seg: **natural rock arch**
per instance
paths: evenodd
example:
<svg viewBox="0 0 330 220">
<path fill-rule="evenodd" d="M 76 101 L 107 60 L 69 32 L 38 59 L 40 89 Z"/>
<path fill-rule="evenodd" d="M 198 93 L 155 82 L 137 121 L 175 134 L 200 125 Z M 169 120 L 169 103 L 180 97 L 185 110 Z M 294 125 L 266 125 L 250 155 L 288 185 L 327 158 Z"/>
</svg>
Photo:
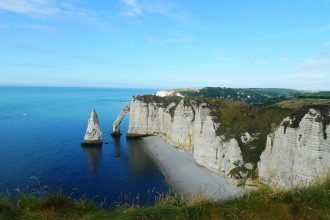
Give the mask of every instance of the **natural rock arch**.
<svg viewBox="0 0 330 220">
<path fill-rule="evenodd" d="M 113 131 L 112 135 L 115 136 L 119 136 L 121 135 L 120 130 L 120 125 L 123 119 L 126 115 L 129 115 L 130 111 L 130 104 L 129 104 L 123 108 L 123 109 L 119 114 L 113 124 Z"/>
</svg>

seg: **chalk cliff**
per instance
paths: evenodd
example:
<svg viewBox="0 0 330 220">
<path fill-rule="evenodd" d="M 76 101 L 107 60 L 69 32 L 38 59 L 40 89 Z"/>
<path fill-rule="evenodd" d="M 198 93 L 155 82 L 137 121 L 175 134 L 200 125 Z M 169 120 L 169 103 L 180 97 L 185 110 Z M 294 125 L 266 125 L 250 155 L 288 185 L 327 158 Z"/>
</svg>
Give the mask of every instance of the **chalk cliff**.
<svg viewBox="0 0 330 220">
<path fill-rule="evenodd" d="M 88 126 L 85 133 L 82 143 L 84 145 L 99 145 L 103 143 L 102 138 L 102 131 L 100 127 L 98 116 L 94 108 L 91 113 L 91 116 L 89 120 L 88 121 Z"/>
<path fill-rule="evenodd" d="M 247 175 L 247 171 L 239 168 L 244 167 L 244 163 L 241 150 L 235 138 L 227 140 L 222 136 L 218 136 L 216 131 L 219 125 L 218 123 L 214 122 L 209 109 L 205 103 L 198 104 L 193 102 L 185 103 L 184 99 L 179 100 L 165 104 L 163 99 L 160 103 L 153 101 L 143 97 L 133 97 L 130 106 L 130 121 L 127 136 L 132 137 L 152 135 L 157 135 L 162 137 L 168 142 L 177 147 L 193 152 L 194 159 L 198 164 L 207 168 L 218 174 L 222 174 L 230 178 L 237 185 L 243 184 Z"/>
<path fill-rule="evenodd" d="M 216 173 L 226 177 L 237 185 L 244 185 L 250 177 L 258 177 L 263 182 L 269 185 L 286 188 L 302 184 L 309 184 L 319 176 L 323 176 L 330 167 L 330 117 L 329 113 L 330 105 L 317 105 L 305 106 L 293 113 L 284 109 L 265 109 L 235 101 L 226 100 L 185 98 L 174 96 L 167 97 L 151 96 L 138 96 L 132 98 L 130 105 L 123 110 L 124 114 L 129 114 L 130 118 L 129 128 L 127 133 L 127 137 L 136 137 L 154 135 L 160 136 L 172 145 L 192 152 L 196 163 Z M 119 133 L 119 125 L 122 118 L 120 113 L 120 119 L 115 122 L 113 131 Z M 283 120 L 286 116 L 292 114 Z"/>
<path fill-rule="evenodd" d="M 275 132 L 268 135 L 266 150 L 262 153 L 260 162 L 258 163 L 259 177 L 261 181 L 274 187 L 285 188 L 289 188 L 293 186 L 305 185 L 309 184 L 318 177 L 322 177 L 330 168 L 330 117 L 329 112 L 330 106 L 316 105 L 318 106 L 306 106 L 292 114 L 291 116 L 284 119 L 280 127 Z"/>
</svg>

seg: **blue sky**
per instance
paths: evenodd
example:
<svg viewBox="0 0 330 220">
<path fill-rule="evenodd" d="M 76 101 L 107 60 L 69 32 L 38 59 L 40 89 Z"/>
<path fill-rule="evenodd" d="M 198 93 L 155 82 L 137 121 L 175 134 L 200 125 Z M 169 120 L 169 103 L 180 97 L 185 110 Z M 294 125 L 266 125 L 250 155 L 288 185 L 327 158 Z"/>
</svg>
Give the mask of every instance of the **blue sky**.
<svg viewBox="0 0 330 220">
<path fill-rule="evenodd" d="M 28 85 L 157 88 L 197 87 L 210 86 L 245 87 L 273 87 L 321 90 L 330 90 L 330 0 L 211 0 L 205 1 L 197 0 L 167 1 L 161 0 L 0 0 L 0 85 Z"/>
</svg>

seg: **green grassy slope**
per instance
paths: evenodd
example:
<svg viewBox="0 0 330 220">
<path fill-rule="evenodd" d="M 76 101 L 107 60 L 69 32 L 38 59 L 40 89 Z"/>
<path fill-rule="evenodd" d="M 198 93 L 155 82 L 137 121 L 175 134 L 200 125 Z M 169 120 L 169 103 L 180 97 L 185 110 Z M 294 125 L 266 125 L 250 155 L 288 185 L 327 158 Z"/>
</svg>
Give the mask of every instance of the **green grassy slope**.
<svg viewBox="0 0 330 220">
<path fill-rule="evenodd" d="M 237 88 L 215 87 L 206 87 L 198 90 L 181 89 L 179 92 L 186 96 L 202 97 L 219 98 L 223 98 L 241 101 L 252 104 L 257 105 L 268 105 L 277 103 L 285 100 L 289 100 L 293 98 L 299 98 L 322 99 L 330 99 L 330 92 L 328 91 L 315 92 L 309 91 L 303 91 L 290 89 L 268 88 Z"/>
<path fill-rule="evenodd" d="M 111 208 L 101 208 L 89 201 L 82 199 L 83 200 L 74 201 L 62 195 L 51 195 L 44 198 L 38 198 L 31 195 L 22 195 L 16 199 L 11 199 L 7 197 L 0 198 L 0 219 L 6 220 L 25 219 L 121 219 L 226 219 L 326 219 L 330 219 L 330 180 L 322 184 L 288 191 L 273 191 L 266 187 L 246 195 L 244 197 L 223 201 L 224 202 L 205 200 L 199 197 L 190 202 L 183 201 L 180 196 L 174 195 L 166 195 L 161 197 L 156 205 L 147 207 L 131 206 Z"/>
<path fill-rule="evenodd" d="M 308 98 L 296 98 L 294 99 L 286 100 L 278 103 L 273 106 L 276 106 L 281 108 L 294 109 L 298 109 L 305 105 L 325 104 L 330 104 L 330 99 L 326 99 Z"/>
</svg>

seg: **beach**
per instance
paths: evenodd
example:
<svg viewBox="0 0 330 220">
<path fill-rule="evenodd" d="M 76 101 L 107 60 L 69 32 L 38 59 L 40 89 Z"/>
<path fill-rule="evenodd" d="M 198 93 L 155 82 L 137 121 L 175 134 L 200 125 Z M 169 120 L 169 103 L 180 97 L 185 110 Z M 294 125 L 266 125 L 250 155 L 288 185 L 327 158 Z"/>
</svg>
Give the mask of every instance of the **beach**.
<svg viewBox="0 0 330 220">
<path fill-rule="evenodd" d="M 176 148 L 168 143 L 160 137 L 153 136 L 151 137 L 146 137 L 139 140 L 143 148 L 152 159 L 157 163 L 165 177 L 166 182 L 168 183 L 175 192 L 183 194 L 188 199 L 194 198 L 200 191 L 204 197 L 208 199 L 217 199 L 224 200 L 229 198 L 243 195 L 247 191 L 243 188 L 237 187 L 228 182 L 226 178 L 216 174 L 203 167 L 198 165 L 194 160 L 192 153 Z"/>
</svg>

